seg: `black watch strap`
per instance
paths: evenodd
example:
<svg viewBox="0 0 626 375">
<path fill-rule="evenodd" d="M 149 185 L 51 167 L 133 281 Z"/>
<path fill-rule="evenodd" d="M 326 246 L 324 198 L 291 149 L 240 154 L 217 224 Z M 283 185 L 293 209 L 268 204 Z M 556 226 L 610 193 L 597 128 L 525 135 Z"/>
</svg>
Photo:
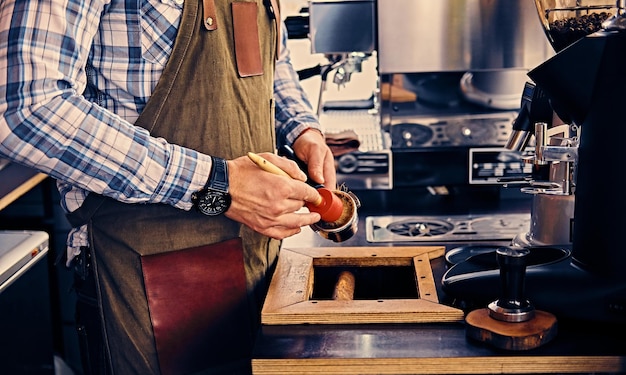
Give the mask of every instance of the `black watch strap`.
<svg viewBox="0 0 626 375">
<path fill-rule="evenodd" d="M 227 164 L 226 160 L 221 158 L 212 156 L 212 163 L 211 172 L 209 178 L 205 187 L 212 190 L 216 190 L 224 193 L 228 193 L 229 189 L 228 173 Z"/>
</svg>

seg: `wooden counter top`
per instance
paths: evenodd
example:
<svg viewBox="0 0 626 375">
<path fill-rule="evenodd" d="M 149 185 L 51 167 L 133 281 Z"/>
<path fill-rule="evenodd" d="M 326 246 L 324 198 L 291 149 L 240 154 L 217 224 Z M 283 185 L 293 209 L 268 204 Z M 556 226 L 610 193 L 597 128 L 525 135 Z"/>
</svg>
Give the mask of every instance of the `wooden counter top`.
<svg viewBox="0 0 626 375">
<path fill-rule="evenodd" d="M 570 329 L 562 330 L 553 341 L 540 348 L 522 352 L 510 352 L 499 350 L 467 340 L 463 323 L 446 323 L 442 324 L 417 324 L 333 326 L 321 325 L 263 326 L 253 361 L 253 374 L 436 374 L 537 373 L 623 373 L 626 369 L 626 350 L 623 342 L 608 330 Z"/>
<path fill-rule="evenodd" d="M 49 176 L 32 169 L 14 163 L 10 163 L 0 170 L 0 211 L 43 181 Z"/>
<path fill-rule="evenodd" d="M 626 341 L 620 333 L 625 328 L 612 325 L 559 320 L 556 337 L 542 346 L 531 350 L 509 351 L 493 347 L 466 337 L 465 322 L 408 323 L 304 324 L 263 325 L 255 347 L 252 363 L 254 374 L 454 374 L 515 373 L 519 374 L 574 373 L 626 373 Z M 385 243 L 368 243 L 365 239 L 362 223 L 368 214 L 364 213 L 360 219 L 359 231 L 354 237 L 339 245 L 322 238 L 306 227 L 301 234 L 283 241 L 283 248 L 320 248 L 341 246 L 354 247 L 378 247 L 379 252 L 399 246 L 408 246 L 417 244 Z M 446 268 L 444 257 L 431 259 L 431 267 L 435 280 L 440 280 Z"/>
<path fill-rule="evenodd" d="M 254 374 L 463 374 L 508 373 L 528 374 L 535 373 L 626 373 L 626 342 L 618 329 L 613 325 L 599 325 L 559 320 L 558 333 L 553 340 L 538 348 L 524 351 L 509 351 L 495 348 L 467 337 L 464 322 L 431 323 L 363 324 L 310 324 L 262 325 L 252 362 Z M 446 264 L 442 257 L 432 260 L 433 274 L 438 278 Z"/>
</svg>

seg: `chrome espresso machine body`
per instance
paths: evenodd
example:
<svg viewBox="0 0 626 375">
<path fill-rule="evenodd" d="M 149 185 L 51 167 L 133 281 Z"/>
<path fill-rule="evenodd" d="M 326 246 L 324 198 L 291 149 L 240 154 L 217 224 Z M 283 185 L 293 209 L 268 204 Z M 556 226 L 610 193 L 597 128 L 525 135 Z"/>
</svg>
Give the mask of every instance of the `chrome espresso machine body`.
<svg viewBox="0 0 626 375">
<path fill-rule="evenodd" d="M 626 252 L 623 247 L 623 230 L 626 226 L 626 201 L 616 187 L 622 186 L 625 176 L 619 168 L 624 165 L 625 154 L 620 145 L 626 134 L 626 119 L 621 107 L 626 101 L 626 23 L 623 1 L 559 1 L 557 7 L 554 0 L 536 0 L 536 7 L 549 39 L 558 54 L 528 72 L 532 82 L 524 89 L 526 104 L 519 113 L 522 120 L 513 132 L 508 147 L 521 147 L 533 133 L 536 140 L 535 152 L 531 161 L 540 173 L 536 173 L 537 180 L 528 181 L 528 191 L 534 195 L 533 212 L 538 228 L 513 241 L 512 245 L 529 249 L 525 281 L 526 294 L 536 307 L 553 313 L 561 318 L 626 324 Z M 465 304 L 484 305 L 498 296 L 500 275 L 493 249 L 464 259 L 450 267 L 443 278 L 443 291 Z M 579 24 L 592 19 L 600 25 L 594 30 L 571 36 L 581 30 L 568 27 L 571 20 Z M 551 111 L 544 111 L 546 102 Z M 550 227 L 555 221 L 559 227 Z"/>
<path fill-rule="evenodd" d="M 504 149 L 521 103 L 521 91 L 527 79 L 528 70 L 548 58 L 553 53 L 545 38 L 532 3 L 524 0 L 313 0 L 309 3 L 310 23 L 308 33 L 314 53 L 322 53 L 329 57 L 329 64 L 321 70 L 322 86 L 320 91 L 319 114 L 327 134 L 353 129 L 362 142 L 360 150 L 337 156 L 338 178 L 352 189 L 422 189 L 434 195 L 453 195 L 457 189 L 501 189 L 501 178 L 531 173 L 521 159 L 521 152 Z M 349 81 L 352 74 L 360 71 L 362 60 L 376 59 L 377 91 L 366 101 L 346 103 L 329 103 L 323 99 L 327 75 L 334 74 L 332 82 L 342 85 Z"/>
<path fill-rule="evenodd" d="M 521 98 L 520 92 L 530 68 L 549 57 L 550 51 L 532 5 L 525 1 L 452 1 L 378 0 L 378 57 L 381 80 L 381 125 L 390 135 L 394 161 L 393 176 L 394 188 L 426 187 L 432 194 L 453 194 L 489 188 L 498 191 L 501 178 L 531 172 L 520 159 L 520 153 L 507 151 L 503 147 L 510 135 L 512 123 L 520 106 Z M 415 95 L 415 100 L 401 96 L 404 90 Z"/>
</svg>

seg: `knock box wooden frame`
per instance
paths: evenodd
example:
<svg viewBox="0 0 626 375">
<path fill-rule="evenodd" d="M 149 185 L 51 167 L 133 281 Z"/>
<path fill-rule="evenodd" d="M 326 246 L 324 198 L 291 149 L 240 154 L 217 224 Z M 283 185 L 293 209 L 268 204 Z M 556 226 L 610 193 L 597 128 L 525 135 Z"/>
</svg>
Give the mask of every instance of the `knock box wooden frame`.
<svg viewBox="0 0 626 375">
<path fill-rule="evenodd" d="M 417 247 L 408 246 L 404 247 L 343 247 L 282 249 L 279 258 L 262 311 L 262 323 L 268 325 L 295 324 L 336 324 L 461 322 L 464 318 L 463 311 L 440 303 L 438 298 L 430 260 L 444 255 L 445 248 L 441 246 L 423 246 Z M 346 300 L 311 300 L 314 282 L 314 270 L 315 266 L 324 267 L 342 266 L 363 267 L 413 266 L 418 293 L 418 298 L 406 299 Z"/>
</svg>

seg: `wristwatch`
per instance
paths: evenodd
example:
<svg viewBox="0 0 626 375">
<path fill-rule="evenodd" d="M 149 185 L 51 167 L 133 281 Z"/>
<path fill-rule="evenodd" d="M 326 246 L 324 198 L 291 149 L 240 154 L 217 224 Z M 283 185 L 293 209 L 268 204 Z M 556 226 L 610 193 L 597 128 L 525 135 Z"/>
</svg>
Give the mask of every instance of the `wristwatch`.
<svg viewBox="0 0 626 375">
<path fill-rule="evenodd" d="M 217 216 L 227 211 L 231 203 L 231 197 L 228 192 L 229 188 L 227 164 L 225 159 L 216 157 L 212 157 L 212 166 L 208 181 L 203 189 L 192 194 L 191 198 L 193 203 L 197 210 L 206 215 L 211 216 Z"/>
</svg>

